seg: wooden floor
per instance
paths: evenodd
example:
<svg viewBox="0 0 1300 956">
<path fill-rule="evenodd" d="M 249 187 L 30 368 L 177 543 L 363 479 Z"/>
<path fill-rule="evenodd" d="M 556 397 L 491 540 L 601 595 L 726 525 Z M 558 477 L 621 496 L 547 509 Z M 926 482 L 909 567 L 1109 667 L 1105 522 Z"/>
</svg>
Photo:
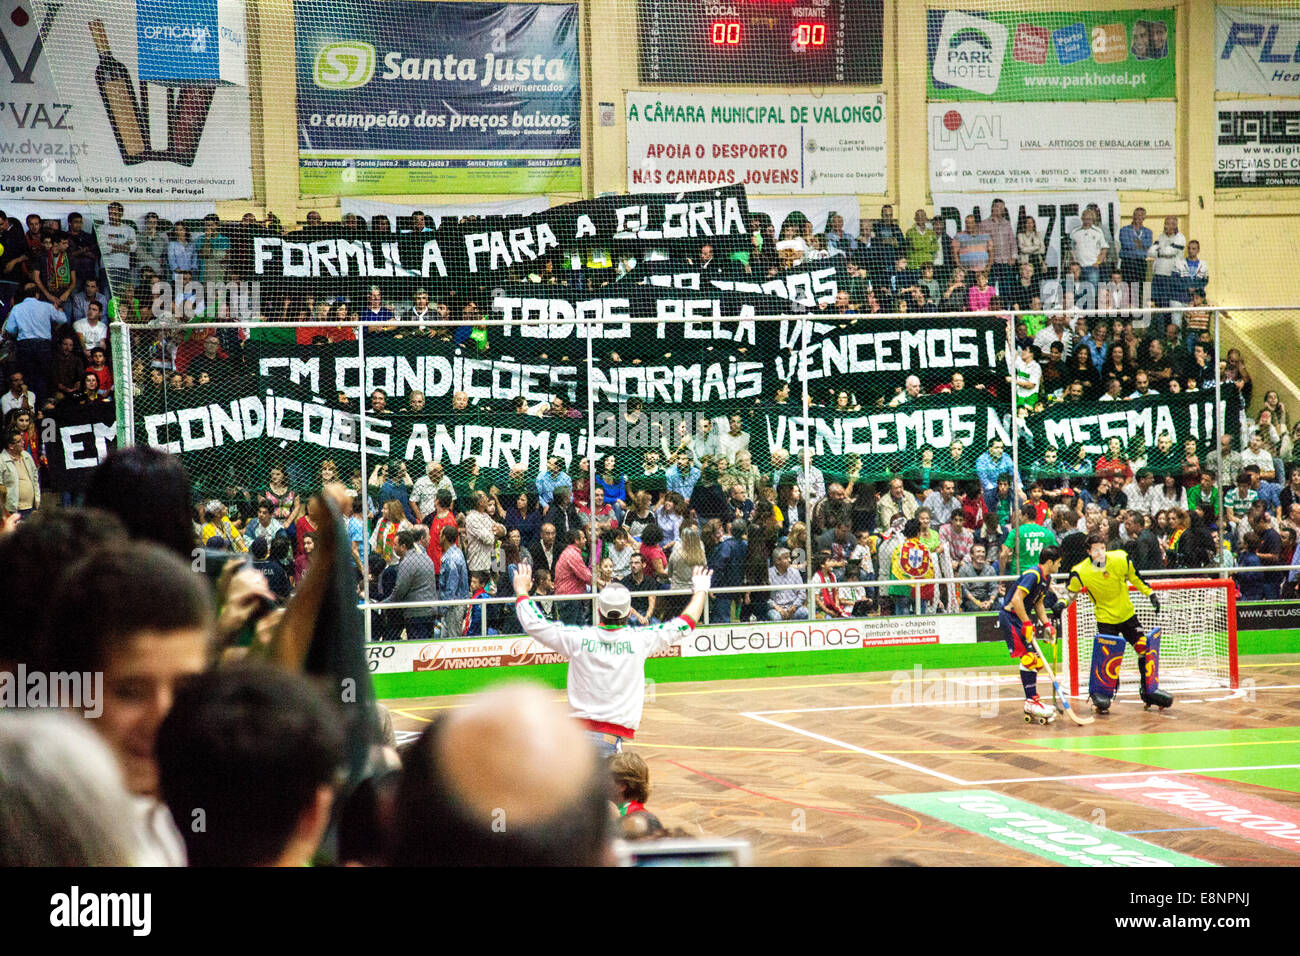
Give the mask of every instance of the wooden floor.
<svg viewBox="0 0 1300 956">
<path fill-rule="evenodd" d="M 744 838 L 752 844 L 756 863 L 767 865 L 880 865 L 904 862 L 925 865 L 1045 865 L 1047 860 L 877 799 L 888 795 L 964 789 L 989 789 L 1122 832 L 1140 831 L 1139 839 L 1219 865 L 1300 865 L 1300 849 L 1290 851 L 1080 786 L 1071 776 L 1143 772 L 1144 764 L 1036 746 L 1035 741 L 1073 737 L 1291 727 L 1300 725 L 1300 657 L 1276 655 L 1242 662 L 1246 693 L 1183 693 L 1170 710 L 1145 712 L 1135 700 L 1121 699 L 1091 726 L 1025 724 L 1022 713 L 1023 697 L 1015 668 L 797 677 L 656 685 L 633 747 L 648 761 L 653 786 L 648 806 L 666 823 L 695 834 Z M 457 697 L 387 702 L 400 735 L 418 732 L 436 711 L 459 705 Z M 1300 809 L 1300 793 L 1210 776 L 1183 777 Z M 1232 766 L 1256 766 L 1249 746 Z M 1298 745 L 1288 763 L 1300 764 Z"/>
</svg>

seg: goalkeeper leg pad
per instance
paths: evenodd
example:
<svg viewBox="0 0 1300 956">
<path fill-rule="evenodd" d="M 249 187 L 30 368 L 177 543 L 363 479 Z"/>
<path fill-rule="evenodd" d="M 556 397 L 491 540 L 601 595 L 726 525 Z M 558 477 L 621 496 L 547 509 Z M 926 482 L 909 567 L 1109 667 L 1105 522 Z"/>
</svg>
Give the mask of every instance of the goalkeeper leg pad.
<svg viewBox="0 0 1300 956">
<path fill-rule="evenodd" d="M 1108 702 L 1115 695 L 1118 686 L 1119 672 L 1123 657 L 1125 642 L 1121 637 L 1098 633 L 1094 640 L 1093 654 L 1089 680 L 1089 694 L 1090 698 L 1103 697 Z"/>
</svg>

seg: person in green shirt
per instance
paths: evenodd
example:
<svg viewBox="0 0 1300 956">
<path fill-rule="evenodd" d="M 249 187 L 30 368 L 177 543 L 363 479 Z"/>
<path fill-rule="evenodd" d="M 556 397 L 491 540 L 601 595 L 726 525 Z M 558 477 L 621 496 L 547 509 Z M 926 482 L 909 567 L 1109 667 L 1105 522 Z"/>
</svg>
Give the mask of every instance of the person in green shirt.
<svg viewBox="0 0 1300 956">
<path fill-rule="evenodd" d="M 1215 514 L 1219 512 L 1219 490 L 1216 483 L 1217 475 L 1213 469 L 1201 469 L 1200 483 L 1189 489 L 1186 494 L 1188 511 L 1199 510 L 1203 502 L 1208 503 Z"/>
<path fill-rule="evenodd" d="M 924 209 L 919 209 L 915 211 L 914 224 L 905 235 L 907 267 L 912 270 L 920 270 L 925 263 L 933 265 L 938 251 L 939 239 Z"/>
<path fill-rule="evenodd" d="M 1258 498 L 1258 492 L 1251 487 L 1250 475 L 1243 473 L 1237 476 L 1236 486 L 1228 491 L 1224 499 L 1225 509 L 1232 514 L 1234 518 L 1239 518 L 1249 511 L 1252 503 Z"/>
<path fill-rule="evenodd" d="M 942 545 L 938 531 L 931 526 L 932 516 L 930 509 L 923 507 L 917 509 L 915 515 L 919 524 L 919 531 L 915 538 L 936 556 L 935 561 Z"/>
<path fill-rule="evenodd" d="M 1033 504 L 1027 502 L 1021 506 L 1019 523 L 1013 533 L 1002 546 L 1000 554 L 1000 568 L 1003 573 L 1020 573 L 1035 566 L 1044 547 L 1056 547 L 1058 542 L 1054 532 L 1049 528 L 1035 523 L 1037 510 Z"/>
</svg>

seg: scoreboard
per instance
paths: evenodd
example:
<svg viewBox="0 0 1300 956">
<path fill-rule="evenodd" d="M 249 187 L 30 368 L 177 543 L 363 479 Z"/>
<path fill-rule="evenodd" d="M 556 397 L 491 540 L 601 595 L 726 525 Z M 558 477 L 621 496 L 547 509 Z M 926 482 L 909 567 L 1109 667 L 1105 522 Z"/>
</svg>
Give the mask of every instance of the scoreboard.
<svg viewBox="0 0 1300 956">
<path fill-rule="evenodd" d="M 883 0 L 639 0 L 640 81 L 650 83 L 822 85 L 831 84 L 878 85 L 882 82 Z"/>
</svg>

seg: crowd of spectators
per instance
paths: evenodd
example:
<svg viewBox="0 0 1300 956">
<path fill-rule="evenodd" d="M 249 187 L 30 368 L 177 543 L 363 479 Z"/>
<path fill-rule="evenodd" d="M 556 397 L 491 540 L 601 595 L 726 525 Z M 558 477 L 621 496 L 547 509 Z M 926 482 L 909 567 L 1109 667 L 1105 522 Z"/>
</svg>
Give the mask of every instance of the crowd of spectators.
<svg viewBox="0 0 1300 956">
<path fill-rule="evenodd" d="M 314 568 L 286 609 L 271 610 L 273 593 L 261 574 L 238 563 L 196 560 L 188 478 L 180 461 L 151 448 L 114 451 L 92 476 L 86 506 L 46 510 L 0 529 L 0 599 L 6 607 L 6 627 L 0 631 L 0 675 L 26 695 L 37 673 L 51 680 L 40 701 L 0 709 L 0 866 L 31 866 L 580 865 L 609 865 L 615 861 L 614 837 L 640 841 L 680 835 L 648 811 L 649 769 L 631 754 L 606 763 L 547 688 L 517 683 L 469 696 L 462 707 L 399 746 L 389 714 L 369 691 L 359 618 L 335 571 L 349 559 L 345 493 L 336 482 L 300 505 L 318 529 Z M 263 513 L 251 547 L 264 546 L 278 519 Z M 212 525 L 227 528 L 228 515 L 213 512 Z M 497 824 L 508 813 L 508 832 Z"/>
<path fill-rule="evenodd" d="M 1162 566 L 1289 561 L 1294 542 L 1289 494 L 1297 429 L 1275 391 L 1254 408 L 1253 385 L 1237 349 L 1213 369 L 1213 319 L 1202 308 L 1209 269 L 1171 216 L 1155 237 L 1139 208 L 1113 241 L 1094 206 L 1061 245 L 1065 271 L 1048 266 L 1047 248 L 1032 216 L 1013 224 L 1000 200 L 985 219 L 973 215 L 951 236 L 945 220 L 918 209 L 906 232 L 887 206 L 850 236 L 833 213 L 820 234 L 797 212 L 777 229 L 756 214 L 751 246 L 719 256 L 706 244 L 691 261 L 705 276 L 775 275 L 806 262 L 841 262 L 848 277 L 829 311 L 854 322 L 861 314 L 913 310 L 1004 310 L 1016 344 L 1003 379 L 1024 416 L 1058 402 L 1115 401 L 1230 385 L 1241 395 L 1240 437 L 1206 456 L 1190 437 L 1161 433 L 1152 447 L 1116 439 L 1095 459 L 1080 446 L 1036 448 L 1025 433 L 1018 475 L 1004 446 L 925 448 L 886 482 L 861 481 L 854 459 L 832 481 L 797 448 L 774 449 L 763 473 L 751 461 L 747 412 L 681 424 L 676 434 L 656 433 L 629 474 L 626 449 L 601 459 L 595 476 L 586 458 L 499 473 L 476 462 L 379 461 L 367 475 L 288 455 L 261 475 L 199 475 L 192 518 L 199 545 L 248 554 L 280 598 L 292 593 L 309 567 L 314 543 L 304 497 L 341 477 L 352 493 L 348 518 L 357 570 L 377 603 L 447 599 L 465 604 L 438 612 L 397 609 L 375 615 L 378 637 L 511 633 L 518 631 L 509 608 L 480 601 L 510 591 L 514 567 L 532 563 L 539 594 L 579 596 L 603 580 L 631 582 L 637 591 L 685 588 L 691 564 L 707 561 L 719 586 L 777 588 L 720 595 L 711 608 L 713 619 L 760 620 L 907 610 L 918 594 L 925 608 L 985 609 L 989 601 L 949 586 L 868 588 L 866 582 L 1013 572 L 1037 553 L 1017 546 L 1028 505 L 1049 537 L 1104 529 L 1116 545 L 1130 546 L 1129 518 L 1140 521 L 1145 558 Z M 274 217 L 229 225 L 209 215 L 195 231 L 148 214 L 137 230 L 113 203 L 97 240 L 74 213 L 65 230 L 29 216 L 28 231 L 0 217 L 6 248 L 0 270 L 15 301 L 4 326 L 15 342 L 3 404 L 6 444 L 0 463 L 8 511 L 25 514 L 40 506 L 44 471 L 41 419 L 60 404 L 112 401 L 105 316 L 149 322 L 144 298 L 159 280 L 217 282 L 249 275 L 252 234 L 281 229 Z M 229 327 L 192 334 L 166 327 L 132 371 L 136 406 L 147 412 L 176 392 L 219 395 L 248 370 L 240 356 L 249 335 L 305 337 L 308 342 L 348 337 L 350 329 L 273 330 L 231 320 Z M 377 321 L 372 334 L 441 336 L 472 350 L 489 346 L 478 302 L 416 290 L 410 302 L 392 302 L 375 286 L 356 309 L 343 297 L 321 302 L 284 299 L 275 318 Z M 809 399 L 845 413 L 968 387 L 960 373 L 927 387 L 914 375 L 872 400 L 833 386 Z M 591 252 L 577 270 L 541 260 L 515 277 L 526 281 L 595 286 L 624 276 L 630 264 Z M 482 412 L 462 391 L 437 410 L 416 390 L 399 405 L 376 389 L 366 402 L 368 415 Z M 534 404 L 521 397 L 498 412 L 581 418 L 569 395 Z M 633 613 L 646 622 L 671 615 L 681 595 L 640 595 Z M 1253 501 L 1262 502 L 1281 543 L 1242 521 Z M 392 231 L 391 221 L 350 216 L 334 228 L 357 233 Z M 556 601 L 552 611 L 567 620 L 586 620 L 587 602 Z M 1073 311 L 1048 320 L 1041 310 L 1046 294 Z M 623 407 L 629 426 L 647 413 L 640 398 Z M 418 211 L 397 226 L 417 232 L 431 228 Z M 795 402 L 784 384 L 767 400 L 774 406 Z M 1159 309 L 1152 318 L 1126 310 L 1149 300 Z M 314 212 L 303 228 L 328 228 Z M 459 325 L 421 325 L 459 315 Z M 1229 521 L 1218 521 L 1220 494 Z"/>
</svg>

